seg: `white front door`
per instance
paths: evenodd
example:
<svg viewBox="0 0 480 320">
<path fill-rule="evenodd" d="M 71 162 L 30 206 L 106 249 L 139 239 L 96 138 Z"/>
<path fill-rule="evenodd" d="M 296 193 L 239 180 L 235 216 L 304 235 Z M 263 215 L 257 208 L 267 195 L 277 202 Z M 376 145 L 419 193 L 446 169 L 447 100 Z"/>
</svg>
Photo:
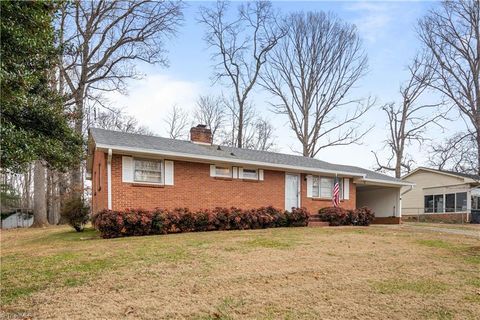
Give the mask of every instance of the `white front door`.
<svg viewBox="0 0 480 320">
<path fill-rule="evenodd" d="M 296 174 L 286 174 L 285 187 L 285 209 L 289 211 L 294 207 L 296 208 L 300 206 L 300 199 L 299 195 L 300 185 L 300 176 Z"/>
</svg>

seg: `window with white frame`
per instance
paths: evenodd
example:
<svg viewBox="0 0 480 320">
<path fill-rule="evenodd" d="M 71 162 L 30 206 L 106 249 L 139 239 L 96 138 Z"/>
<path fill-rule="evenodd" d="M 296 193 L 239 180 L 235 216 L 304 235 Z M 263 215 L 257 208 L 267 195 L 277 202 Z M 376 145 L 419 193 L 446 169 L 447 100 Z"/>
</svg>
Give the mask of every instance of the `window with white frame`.
<svg viewBox="0 0 480 320">
<path fill-rule="evenodd" d="M 134 181 L 137 182 L 158 183 L 162 183 L 162 161 L 158 160 L 144 159 L 134 158 Z"/>
<path fill-rule="evenodd" d="M 250 169 L 244 168 L 242 169 L 243 173 L 243 178 L 246 179 L 252 179 L 257 180 L 258 178 L 258 170 L 254 169 Z"/>
<path fill-rule="evenodd" d="M 430 195 L 424 195 L 424 213 L 440 213 L 465 212 L 467 209 L 467 192 L 459 192 L 457 193 L 453 193 Z M 472 194 L 472 209 L 478 206 L 476 198 Z"/>
<path fill-rule="evenodd" d="M 433 213 L 434 209 L 434 199 L 433 195 L 425 195 L 424 198 L 424 212 L 427 213 Z"/>
<path fill-rule="evenodd" d="M 312 198 L 326 198 L 330 199 L 333 195 L 333 190 L 335 179 L 332 177 L 312 176 Z M 340 192 L 340 199 L 343 199 L 343 179 L 338 179 Z"/>
<path fill-rule="evenodd" d="M 232 176 L 232 169 L 231 167 L 223 166 L 215 166 L 215 176 L 220 177 L 226 177 L 231 178 Z"/>
</svg>

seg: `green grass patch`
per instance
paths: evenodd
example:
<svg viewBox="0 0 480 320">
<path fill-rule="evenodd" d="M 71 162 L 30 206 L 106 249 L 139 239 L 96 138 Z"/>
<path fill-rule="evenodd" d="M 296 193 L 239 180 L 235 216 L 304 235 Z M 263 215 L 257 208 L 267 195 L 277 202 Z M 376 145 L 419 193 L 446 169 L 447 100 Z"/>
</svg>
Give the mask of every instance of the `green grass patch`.
<svg viewBox="0 0 480 320">
<path fill-rule="evenodd" d="M 2 287 L 2 302 L 6 304 L 13 302 L 16 299 L 33 293 L 51 285 L 64 285 L 70 287 L 83 284 L 87 278 L 91 277 L 105 269 L 110 268 L 113 263 L 108 259 L 100 259 L 94 258 L 87 260 L 79 254 L 68 252 L 65 252 L 49 256 L 30 257 L 27 261 L 22 257 L 14 256 L 10 255 L 2 258 L 2 273 L 1 277 Z"/>
<path fill-rule="evenodd" d="M 79 286 L 94 278 L 105 270 L 114 270 L 138 262 L 145 264 L 161 262 L 179 263 L 191 258 L 189 252 L 185 246 L 171 245 L 172 241 L 164 242 L 162 236 L 157 237 L 125 238 L 109 240 L 101 239 L 96 231 L 90 229 L 80 233 L 63 229 L 28 238 L 15 244 L 15 246 L 28 247 L 35 247 L 37 250 L 2 256 L 2 271 L 1 275 L 2 291 L 2 303 L 10 304 L 19 298 L 35 293 L 49 287 L 72 287 Z M 57 248 L 72 249 L 58 252 Z"/>
<path fill-rule="evenodd" d="M 480 264 L 480 246 L 476 246 L 460 245 L 455 244 L 441 240 L 436 239 L 428 240 L 423 239 L 421 240 L 417 240 L 416 243 L 425 246 L 432 248 L 438 248 L 447 250 L 450 254 L 455 256 L 460 257 L 466 262 L 472 264 Z"/>
<path fill-rule="evenodd" d="M 261 237 L 263 238 L 257 238 L 243 242 L 243 245 L 250 248 L 266 248 L 283 249 L 287 249 L 293 247 L 294 245 L 293 241 L 287 241 L 268 238 L 267 238 Z"/>
<path fill-rule="evenodd" d="M 456 247 L 452 244 L 448 242 L 446 242 L 442 240 L 434 239 L 430 240 L 421 239 L 423 240 L 417 240 L 417 243 L 428 247 L 434 248 L 453 249 Z"/>
<path fill-rule="evenodd" d="M 389 279 L 391 280 L 380 281 L 373 284 L 374 289 L 383 294 L 393 294 L 401 292 L 409 292 L 418 293 L 423 295 L 432 294 L 437 294 L 442 293 L 448 290 L 448 286 L 441 282 L 433 280 L 424 280 L 410 281 L 399 279 Z"/>
<path fill-rule="evenodd" d="M 471 277 L 473 278 L 469 278 L 466 280 L 466 284 L 469 285 L 474 286 L 472 287 L 480 288 L 480 277 Z"/>
<path fill-rule="evenodd" d="M 449 320 L 454 319 L 454 313 L 446 308 L 440 307 L 437 309 L 426 310 L 423 312 L 424 318 L 429 319 L 445 320 Z"/>
</svg>

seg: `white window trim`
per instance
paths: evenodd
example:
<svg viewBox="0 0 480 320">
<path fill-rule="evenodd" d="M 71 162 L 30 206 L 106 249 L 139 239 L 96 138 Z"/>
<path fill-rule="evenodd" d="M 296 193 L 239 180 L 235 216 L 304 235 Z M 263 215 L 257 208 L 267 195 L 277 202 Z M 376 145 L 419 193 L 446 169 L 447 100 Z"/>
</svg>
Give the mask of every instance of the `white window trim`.
<svg viewBox="0 0 480 320">
<path fill-rule="evenodd" d="M 140 157 L 132 157 L 132 182 L 130 182 L 135 184 L 150 185 L 165 185 L 165 176 L 164 159 L 159 159 Z M 161 162 L 160 163 L 160 168 L 161 180 L 160 182 L 156 182 L 142 181 L 135 180 L 135 160 L 157 161 Z"/>
<path fill-rule="evenodd" d="M 309 179 L 311 179 L 311 183 L 308 183 L 307 184 L 307 188 L 311 189 L 307 191 L 307 197 L 314 199 L 327 200 L 331 200 L 333 196 L 333 186 L 332 184 L 331 196 L 329 197 L 322 197 L 321 194 L 321 178 L 327 178 L 332 179 L 334 184 L 335 177 L 326 176 L 318 175 L 310 175 L 309 174 L 310 178 L 307 176 L 307 183 Z M 348 179 L 346 178 L 338 178 L 338 179 L 343 182 L 339 182 L 341 191 L 340 193 L 341 197 L 340 198 L 341 201 L 345 200 L 349 200 L 349 199 L 345 197 L 345 183 L 344 179 Z M 319 195 L 317 196 L 313 196 L 313 180 L 316 176 L 319 180 Z"/>
<path fill-rule="evenodd" d="M 234 169 L 234 168 L 228 165 L 224 165 L 218 164 L 220 165 L 211 165 L 210 170 L 210 176 L 214 177 L 219 178 L 233 179 Z M 228 175 L 221 175 L 217 174 L 217 170 L 216 172 L 217 167 L 225 168 L 229 168 L 230 174 Z"/>
<path fill-rule="evenodd" d="M 252 181 L 264 181 L 264 170 L 259 168 L 249 167 L 230 166 L 227 164 L 210 164 L 210 177 L 229 179 L 251 180 Z M 219 175 L 215 172 L 217 167 L 230 168 L 230 175 Z M 244 169 L 251 170 L 256 170 L 256 178 L 250 177 L 246 177 L 242 174 Z"/>
<path fill-rule="evenodd" d="M 466 191 L 457 191 L 459 192 L 441 193 L 424 194 L 423 199 L 424 206 L 423 209 L 423 214 L 429 215 L 432 214 L 449 214 L 466 213 L 469 211 L 469 207 L 468 200 L 470 195 L 471 198 L 471 195 Z M 426 212 L 425 209 L 425 197 L 432 196 L 434 200 L 436 195 L 437 196 L 441 196 L 439 195 L 443 195 L 443 211 L 439 212 Z M 466 193 L 467 199 L 467 209 L 465 210 L 457 211 L 457 206 L 456 208 L 457 200 L 457 194 L 459 194 L 460 193 Z M 455 211 L 446 211 L 446 195 L 448 194 L 454 194 L 455 196 L 455 201 L 454 203 Z M 435 210 L 435 202 L 434 205 L 433 210 Z"/>
</svg>

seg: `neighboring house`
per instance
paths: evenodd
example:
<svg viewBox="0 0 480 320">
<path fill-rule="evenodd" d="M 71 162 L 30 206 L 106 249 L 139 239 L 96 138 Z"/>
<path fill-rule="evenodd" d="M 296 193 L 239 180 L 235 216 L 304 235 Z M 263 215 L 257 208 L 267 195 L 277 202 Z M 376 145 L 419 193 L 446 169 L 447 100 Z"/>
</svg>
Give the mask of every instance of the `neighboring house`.
<svg viewBox="0 0 480 320">
<path fill-rule="evenodd" d="M 469 221 L 471 211 L 480 210 L 480 176 L 460 173 L 423 167 L 420 167 L 402 177 L 403 180 L 408 179 L 409 182 L 415 183 L 415 187 L 411 190 L 405 188 L 402 193 L 405 192 L 402 196 L 402 215 L 403 219 L 417 219 L 421 218 L 434 221 L 434 220 L 458 222 L 465 221 Z"/>
<path fill-rule="evenodd" d="M 341 206 L 348 209 L 364 206 L 372 208 L 378 218 L 376 222 L 400 222 L 400 188 L 410 184 L 395 178 L 357 167 L 333 164 L 308 157 L 214 145 L 212 144 L 211 133 L 204 125 L 191 128 L 191 141 L 175 140 L 153 136 L 125 133 L 92 128 L 89 132 L 87 173 L 92 182 L 92 211 L 97 212 L 103 209 L 121 210 L 128 208 L 144 208 L 144 209 L 185 207 L 196 209 L 234 206 L 245 209 L 271 205 L 280 208 L 305 207 L 312 213 L 317 213 L 319 209 L 332 205 L 332 190 L 335 176 L 340 179 Z"/>
</svg>

